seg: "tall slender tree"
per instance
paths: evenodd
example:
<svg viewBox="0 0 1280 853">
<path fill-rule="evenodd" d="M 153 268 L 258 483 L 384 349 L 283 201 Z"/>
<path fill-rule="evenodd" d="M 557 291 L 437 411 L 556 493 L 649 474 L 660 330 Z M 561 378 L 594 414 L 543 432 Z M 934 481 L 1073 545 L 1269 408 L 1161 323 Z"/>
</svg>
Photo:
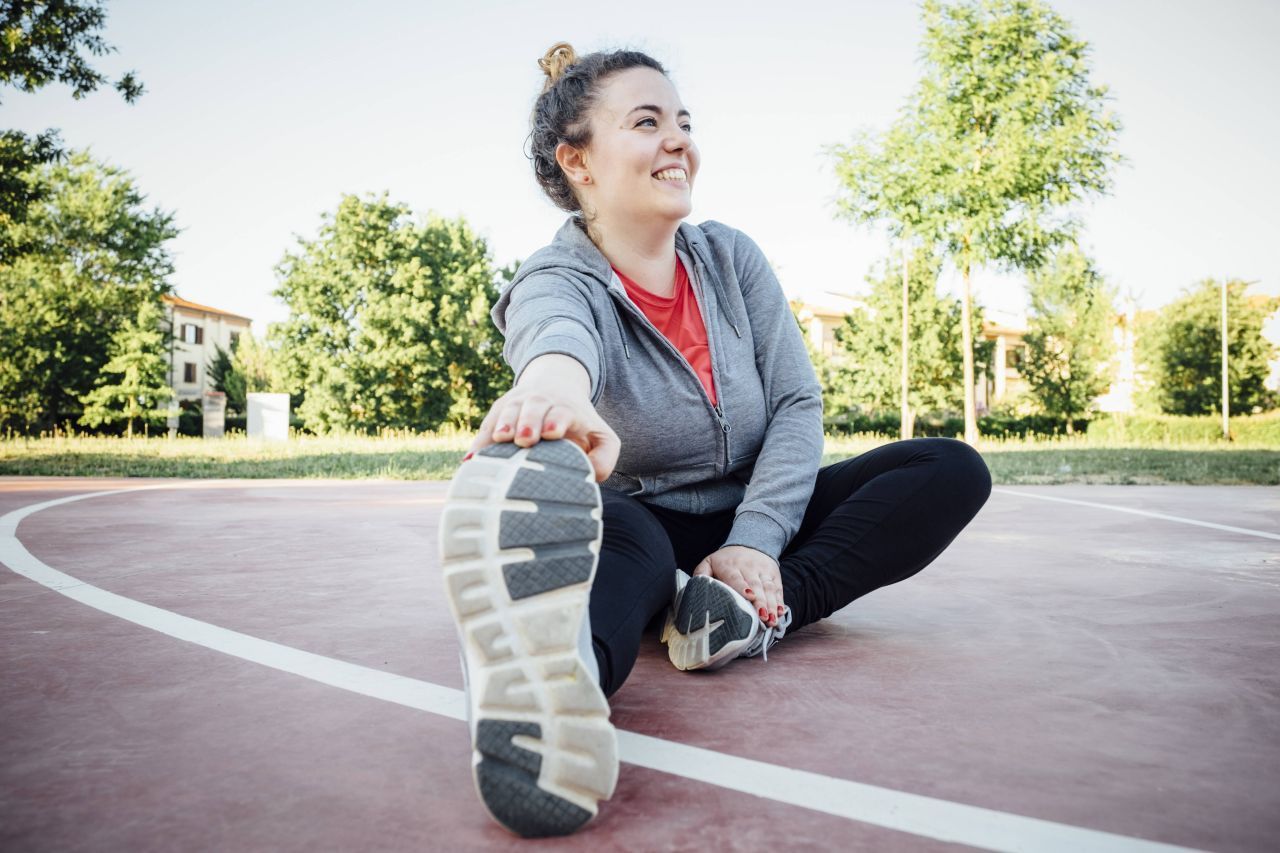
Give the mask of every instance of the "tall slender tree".
<svg viewBox="0 0 1280 853">
<path fill-rule="evenodd" d="M 905 269 L 895 257 L 867 277 L 869 288 L 863 304 L 854 308 L 836 330 L 837 353 L 833 360 L 833 387 L 843 389 L 848 398 L 844 401 L 872 411 L 886 411 L 900 401 L 902 365 L 900 338 L 902 323 L 901 281 Z M 919 250 L 909 261 L 908 285 L 909 327 L 915 330 L 908 343 L 908 416 L 951 409 L 961 394 L 962 368 L 960 348 L 962 311 L 958 300 L 937 293 L 938 260 Z M 980 363 L 988 361 L 989 347 L 979 347 Z"/>
<path fill-rule="evenodd" d="M 1121 159 L 1113 147 L 1120 124 L 1107 105 L 1106 89 L 1091 82 L 1087 44 L 1073 35 L 1069 23 L 1040 0 L 964 0 L 952 4 L 928 0 L 923 5 L 925 32 L 922 44 L 923 76 L 891 133 L 901 172 L 910 176 L 889 189 L 911 196 L 915 237 L 935 246 L 954 263 L 962 278 L 965 439 L 973 444 L 978 438 L 974 389 L 972 277 L 984 265 L 1028 270 L 1041 265 L 1056 247 L 1070 241 L 1079 229 L 1074 202 L 1110 188 L 1109 169 Z M 867 204 L 855 168 L 844 177 L 854 203 Z M 884 191 L 883 211 L 906 207 Z M 853 159 L 837 148 L 837 158 Z"/>
<path fill-rule="evenodd" d="M 1028 332 L 1025 336 L 1026 352 L 1021 370 L 1033 394 L 1047 414 L 1065 419 L 1066 432 L 1071 435 L 1075 418 L 1086 410 L 1093 399 L 1107 389 L 1110 380 L 1104 371 L 1113 349 L 1112 324 L 1115 313 L 1115 293 L 1097 271 L 1090 259 L 1075 245 L 1059 251 L 1049 264 L 1033 272 L 1029 278 L 1031 309 Z"/>
</svg>

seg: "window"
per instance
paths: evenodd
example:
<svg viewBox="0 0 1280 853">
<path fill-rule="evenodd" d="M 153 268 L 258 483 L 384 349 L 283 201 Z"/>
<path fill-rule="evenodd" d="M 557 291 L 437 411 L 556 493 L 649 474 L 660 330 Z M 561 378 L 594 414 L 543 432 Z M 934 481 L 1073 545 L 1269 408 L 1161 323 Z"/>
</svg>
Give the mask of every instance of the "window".
<svg viewBox="0 0 1280 853">
<path fill-rule="evenodd" d="M 1014 370 L 1020 372 L 1022 366 L 1024 354 L 1024 346 L 1011 346 L 1006 351 L 1006 367 Z"/>
<path fill-rule="evenodd" d="M 185 343 L 196 344 L 203 344 L 203 330 L 201 326 L 194 324 L 181 324 L 181 338 Z"/>
<path fill-rule="evenodd" d="M 240 337 L 240 333 L 233 330 L 230 334 L 230 348 L 234 351 L 238 343 Z"/>
<path fill-rule="evenodd" d="M 196 371 L 197 367 L 196 363 L 190 362 L 185 362 L 184 365 L 183 379 L 184 383 L 195 383 L 197 380 Z"/>
</svg>

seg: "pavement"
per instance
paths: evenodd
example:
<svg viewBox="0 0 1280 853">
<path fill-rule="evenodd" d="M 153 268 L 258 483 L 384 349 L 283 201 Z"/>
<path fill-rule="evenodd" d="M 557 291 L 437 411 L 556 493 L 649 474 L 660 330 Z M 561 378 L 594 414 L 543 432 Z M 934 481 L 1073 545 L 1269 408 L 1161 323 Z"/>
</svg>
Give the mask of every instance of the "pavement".
<svg viewBox="0 0 1280 853">
<path fill-rule="evenodd" d="M 770 654 L 710 674 L 675 671 L 654 634 L 612 707 L 624 759 L 617 791 L 583 832 L 551 842 L 520 842 L 489 820 L 472 787 L 455 635 L 438 577 L 436 530 L 447 484 L 435 482 L 0 478 L 0 848 L 6 851 L 337 850 L 625 849 L 638 850 L 1130 850 L 1184 848 L 1223 851 L 1272 851 L 1280 834 L 1280 489 L 1272 487 L 1090 486 L 998 487 L 975 521 L 921 574 L 858 600 L 828 620 L 786 637 Z"/>
</svg>

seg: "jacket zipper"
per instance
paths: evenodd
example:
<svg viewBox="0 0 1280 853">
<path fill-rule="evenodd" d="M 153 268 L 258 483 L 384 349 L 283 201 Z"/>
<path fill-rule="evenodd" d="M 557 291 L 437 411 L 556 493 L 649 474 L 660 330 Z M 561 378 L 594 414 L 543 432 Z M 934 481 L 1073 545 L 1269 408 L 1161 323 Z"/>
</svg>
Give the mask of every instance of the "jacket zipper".
<svg viewBox="0 0 1280 853">
<path fill-rule="evenodd" d="M 722 441 L 724 449 L 722 466 L 718 474 L 723 477 L 727 474 L 729 466 L 729 435 L 731 427 L 719 403 L 712 404 L 710 398 L 695 371 L 684 356 L 649 320 L 630 300 L 619 296 L 612 288 L 605 288 L 615 300 L 623 303 L 626 310 L 638 316 L 643 323 L 686 368 L 702 395 L 707 405 L 713 412 L 722 431 Z M 708 328 L 708 349 L 712 367 L 713 383 L 716 379 L 715 352 L 710 342 L 711 333 Z M 704 317 L 704 327 L 707 319 Z"/>
</svg>

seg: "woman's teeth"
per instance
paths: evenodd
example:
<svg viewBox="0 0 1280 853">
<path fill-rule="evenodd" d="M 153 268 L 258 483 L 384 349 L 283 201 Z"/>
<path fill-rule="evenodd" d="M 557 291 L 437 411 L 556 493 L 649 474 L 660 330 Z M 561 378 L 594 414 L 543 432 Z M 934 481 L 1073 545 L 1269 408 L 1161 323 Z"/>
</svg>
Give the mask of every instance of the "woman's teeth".
<svg viewBox="0 0 1280 853">
<path fill-rule="evenodd" d="M 669 169 L 654 174 L 654 177 L 659 180 L 676 180 L 683 181 L 687 180 L 686 172 L 682 169 Z"/>
</svg>

